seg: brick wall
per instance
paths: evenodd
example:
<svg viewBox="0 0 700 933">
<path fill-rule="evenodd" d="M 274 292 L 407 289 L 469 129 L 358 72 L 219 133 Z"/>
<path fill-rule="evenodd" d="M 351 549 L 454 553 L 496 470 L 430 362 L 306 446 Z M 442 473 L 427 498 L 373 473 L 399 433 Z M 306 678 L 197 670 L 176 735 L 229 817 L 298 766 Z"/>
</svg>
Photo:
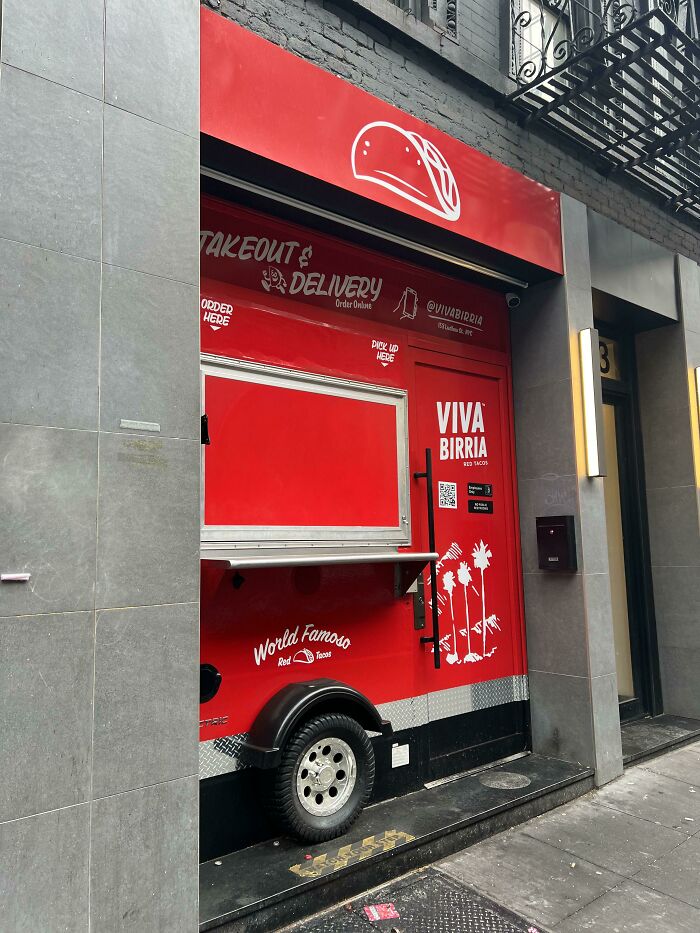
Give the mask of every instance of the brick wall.
<svg viewBox="0 0 700 933">
<path fill-rule="evenodd" d="M 357 6 L 310 0 L 266 0 L 264 6 L 253 0 L 221 0 L 221 12 L 250 30 L 348 80 L 536 180 L 580 200 L 598 212 L 675 252 L 700 260 L 700 241 L 697 230 L 668 214 L 638 190 L 605 179 L 581 158 L 581 152 L 547 131 L 525 131 L 511 118 L 495 108 L 495 96 L 474 83 L 465 73 L 440 60 L 439 56 L 367 14 Z M 498 58 L 498 0 L 459 0 L 460 40 L 466 51 L 494 68 Z"/>
</svg>

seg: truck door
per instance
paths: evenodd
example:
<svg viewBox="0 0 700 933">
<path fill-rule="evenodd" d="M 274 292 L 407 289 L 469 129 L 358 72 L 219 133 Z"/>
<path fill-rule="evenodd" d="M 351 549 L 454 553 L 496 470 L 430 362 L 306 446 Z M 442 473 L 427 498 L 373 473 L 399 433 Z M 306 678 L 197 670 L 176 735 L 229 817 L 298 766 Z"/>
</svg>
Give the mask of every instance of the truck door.
<svg viewBox="0 0 700 933">
<path fill-rule="evenodd" d="M 526 748 L 526 674 L 515 489 L 513 475 L 512 422 L 508 368 L 504 366 L 473 361 L 424 350 L 415 350 L 411 456 L 413 472 L 425 469 L 425 448 L 432 450 L 434 506 L 437 561 L 437 593 L 430 593 L 430 573 L 423 574 L 427 630 L 431 625 L 431 599 L 437 600 L 440 631 L 440 668 L 436 669 L 433 645 L 421 645 L 420 667 L 424 691 L 428 696 L 430 777 L 438 778 Z M 414 500 L 426 517 L 426 479 L 414 479 Z M 428 535 L 425 521 L 421 533 Z"/>
</svg>

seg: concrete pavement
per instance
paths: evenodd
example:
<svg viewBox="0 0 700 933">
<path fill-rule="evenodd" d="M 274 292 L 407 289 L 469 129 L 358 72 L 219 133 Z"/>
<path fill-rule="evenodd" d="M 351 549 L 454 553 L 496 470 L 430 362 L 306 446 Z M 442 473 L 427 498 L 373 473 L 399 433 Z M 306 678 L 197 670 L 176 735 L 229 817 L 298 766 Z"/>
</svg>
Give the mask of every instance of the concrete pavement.
<svg viewBox="0 0 700 933">
<path fill-rule="evenodd" d="M 653 930 L 657 933 L 700 933 L 700 741 L 628 769 L 620 779 L 575 801 L 471 847 L 432 866 L 377 889 L 332 912 L 295 927 L 308 933 L 389 929 L 400 933 L 510 931 L 533 929 L 555 933 L 628 933 Z M 399 917 L 371 921 L 363 908 L 368 905 L 393 902 Z"/>
<path fill-rule="evenodd" d="M 528 919 L 560 933 L 656 930 L 671 933 L 700 933 L 700 741 L 628 769 L 620 779 L 576 801 L 475 846 L 440 863 L 435 867 Z"/>
</svg>

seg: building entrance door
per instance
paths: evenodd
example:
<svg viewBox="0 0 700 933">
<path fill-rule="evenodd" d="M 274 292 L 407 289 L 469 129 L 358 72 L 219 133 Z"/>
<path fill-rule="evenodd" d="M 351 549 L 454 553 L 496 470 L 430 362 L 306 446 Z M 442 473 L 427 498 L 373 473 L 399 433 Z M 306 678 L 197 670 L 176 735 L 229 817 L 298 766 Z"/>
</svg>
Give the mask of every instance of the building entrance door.
<svg viewBox="0 0 700 933">
<path fill-rule="evenodd" d="M 414 351 L 415 386 L 412 431 L 417 441 L 414 448 L 415 466 L 420 471 L 426 448 L 432 451 L 436 550 L 440 556 L 436 568 L 437 593 L 431 593 L 426 572 L 425 606 L 429 617 L 433 598 L 436 602 L 440 628 L 440 667 L 436 668 L 434 647 L 423 646 L 420 670 L 421 693 L 427 694 L 429 775 L 432 780 L 525 750 L 527 743 L 527 695 L 512 446 L 512 415 L 507 366 L 418 349 Z M 417 485 L 416 492 L 423 498 L 426 489 Z"/>
<path fill-rule="evenodd" d="M 624 720 L 661 713 L 656 636 L 650 573 L 645 494 L 635 391 L 633 346 L 620 338 L 600 335 L 601 374 L 603 383 L 603 422 L 607 469 L 604 487 L 613 626 L 620 718 Z"/>
</svg>

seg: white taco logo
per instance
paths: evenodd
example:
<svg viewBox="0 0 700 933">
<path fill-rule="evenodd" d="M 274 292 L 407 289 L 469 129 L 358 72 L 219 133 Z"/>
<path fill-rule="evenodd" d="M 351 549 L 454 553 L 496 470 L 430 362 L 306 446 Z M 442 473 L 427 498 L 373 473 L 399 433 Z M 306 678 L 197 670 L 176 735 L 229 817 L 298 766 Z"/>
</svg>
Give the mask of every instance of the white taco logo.
<svg viewBox="0 0 700 933">
<path fill-rule="evenodd" d="M 450 221 L 459 219 L 461 210 L 459 193 L 453 173 L 443 154 L 433 143 L 421 136 L 388 122 L 376 121 L 366 125 L 358 132 L 352 146 L 351 155 L 352 170 L 355 178 L 382 186 L 423 209 Z"/>
</svg>

